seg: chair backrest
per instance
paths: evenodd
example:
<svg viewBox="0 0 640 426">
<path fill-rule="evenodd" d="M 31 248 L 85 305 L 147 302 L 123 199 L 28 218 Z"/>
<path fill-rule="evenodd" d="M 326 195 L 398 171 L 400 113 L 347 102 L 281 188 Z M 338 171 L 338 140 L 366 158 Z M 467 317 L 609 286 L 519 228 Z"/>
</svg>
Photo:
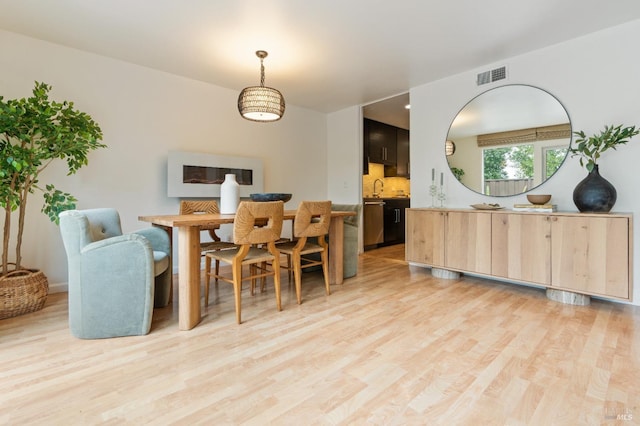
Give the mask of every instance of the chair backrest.
<svg viewBox="0 0 640 426">
<path fill-rule="evenodd" d="M 220 214 L 218 203 L 214 200 L 181 200 L 180 205 L 180 214 Z M 212 225 L 208 226 L 202 226 L 201 229 L 206 230 L 214 229 L 218 229 L 221 227 L 218 225 Z"/>
<path fill-rule="evenodd" d="M 180 214 L 195 214 L 199 213 L 212 214 L 219 214 L 219 208 L 217 202 L 214 200 L 181 200 L 180 205 Z"/>
<path fill-rule="evenodd" d="M 234 240 L 234 244 L 259 244 L 263 243 L 274 242 L 280 238 L 282 229 L 284 209 L 284 204 L 282 201 L 264 202 L 258 202 L 242 201 L 239 205 L 235 216 L 233 232 Z M 267 222 L 265 226 L 256 227 L 256 222 L 261 225 L 266 218 Z"/>
<path fill-rule="evenodd" d="M 297 209 L 294 224 L 294 236 L 299 238 L 302 237 L 314 237 L 328 234 L 331 217 L 331 201 L 302 201 Z"/>
<path fill-rule="evenodd" d="M 93 242 L 116 236 L 122 235 L 121 222 L 117 210 L 110 208 L 98 208 L 100 209 L 76 210 L 71 210 L 60 213 L 60 230 L 67 253 L 74 253 L 78 252 L 85 246 Z"/>
</svg>

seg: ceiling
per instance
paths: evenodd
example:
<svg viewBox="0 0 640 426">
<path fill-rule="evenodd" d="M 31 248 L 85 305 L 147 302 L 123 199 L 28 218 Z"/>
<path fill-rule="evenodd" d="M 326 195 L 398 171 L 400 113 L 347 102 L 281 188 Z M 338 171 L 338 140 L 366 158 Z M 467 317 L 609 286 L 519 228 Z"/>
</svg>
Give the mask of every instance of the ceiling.
<svg viewBox="0 0 640 426">
<path fill-rule="evenodd" d="M 254 52 L 260 49 L 270 52 L 265 60 L 266 85 L 281 90 L 287 103 L 322 112 L 331 112 L 355 105 L 363 105 L 407 92 L 410 88 L 612 26 L 640 18 L 640 1 L 636 0 L 482 0 L 398 0 L 324 0 L 320 1 L 280 0 L 260 1 L 252 0 L 0 0 L 0 28 L 32 37 L 240 91 L 243 87 L 259 83 L 259 61 Z"/>
<path fill-rule="evenodd" d="M 410 128 L 410 109 L 406 107 L 410 105 L 410 97 L 409 93 L 405 93 L 363 106 L 363 116 L 370 119 L 392 125 L 401 128 L 409 130 Z"/>
</svg>

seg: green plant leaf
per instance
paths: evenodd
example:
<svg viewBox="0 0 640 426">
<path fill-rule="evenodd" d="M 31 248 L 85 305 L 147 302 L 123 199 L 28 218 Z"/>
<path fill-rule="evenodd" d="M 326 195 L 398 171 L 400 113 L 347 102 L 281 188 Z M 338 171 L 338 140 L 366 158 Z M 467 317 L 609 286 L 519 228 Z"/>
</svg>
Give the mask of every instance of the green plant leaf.
<svg viewBox="0 0 640 426">
<path fill-rule="evenodd" d="M 5 99 L 0 95 L 0 204 L 5 210 L 5 223 L 9 223 L 10 214 L 16 210 L 25 208 L 28 194 L 43 190 L 38 186 L 40 173 L 54 160 L 59 159 L 67 163 L 68 174 L 73 174 L 81 167 L 88 164 L 88 155 L 90 151 L 107 146 L 99 142 L 102 138 L 102 132 L 98 124 L 86 113 L 76 110 L 72 102 L 57 102 L 49 99 L 50 85 L 36 81 L 30 97 L 18 99 Z M 43 211 L 53 221 L 57 223 L 59 212 L 75 207 L 76 199 L 70 194 L 45 185 Z M 5 236 L 2 250 L 4 263 L 9 241 L 21 241 L 24 228 L 19 226 L 17 237 L 11 239 L 8 232 Z M 21 244 L 16 244 L 16 257 L 20 260 L 19 248 Z M 7 270 L 7 265 L 2 264 L 3 270 Z"/>
<path fill-rule="evenodd" d="M 578 156 L 582 167 L 586 162 L 586 167 L 590 172 L 594 168 L 602 154 L 609 149 L 617 150 L 617 146 L 628 143 L 631 138 L 639 133 L 640 131 L 636 126 L 628 126 L 623 128 L 623 125 L 605 125 L 604 129 L 600 133 L 588 136 L 582 131 L 573 131 L 574 135 L 579 137 L 574 140 L 574 147 L 569 149 L 572 157 Z"/>
</svg>

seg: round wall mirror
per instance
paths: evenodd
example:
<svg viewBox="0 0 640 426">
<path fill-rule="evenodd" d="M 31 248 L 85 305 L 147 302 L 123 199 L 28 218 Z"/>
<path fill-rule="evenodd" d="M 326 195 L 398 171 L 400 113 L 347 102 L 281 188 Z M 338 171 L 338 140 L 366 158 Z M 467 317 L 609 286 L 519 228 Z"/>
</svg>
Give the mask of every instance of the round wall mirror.
<svg viewBox="0 0 640 426">
<path fill-rule="evenodd" d="M 530 191 L 545 182 L 560 168 L 567 155 L 572 133 L 570 119 L 563 105 L 553 96 L 544 90 L 529 85 L 507 85 L 491 89 L 477 96 L 464 106 L 454 119 L 449 129 L 445 144 L 455 143 L 455 151 L 446 156 L 450 168 L 455 177 L 469 189 L 482 194 L 494 196 L 510 196 Z"/>
</svg>

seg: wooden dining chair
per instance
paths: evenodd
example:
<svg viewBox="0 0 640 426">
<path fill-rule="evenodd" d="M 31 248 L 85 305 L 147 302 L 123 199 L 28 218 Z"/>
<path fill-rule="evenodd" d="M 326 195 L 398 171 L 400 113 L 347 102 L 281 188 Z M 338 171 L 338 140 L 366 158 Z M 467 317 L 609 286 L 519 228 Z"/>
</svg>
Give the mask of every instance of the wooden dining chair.
<svg viewBox="0 0 640 426">
<path fill-rule="evenodd" d="M 180 205 L 180 214 L 219 214 L 219 208 L 216 200 L 181 200 Z M 221 241 L 221 239 L 216 232 L 220 227 L 220 225 L 211 225 L 200 227 L 200 231 L 207 231 L 212 241 L 201 241 L 200 245 L 201 255 L 204 256 L 207 252 L 237 248 L 234 243 Z M 205 306 L 208 306 L 209 296 L 209 285 L 205 285 Z M 205 256 L 205 267 L 208 271 L 211 266 L 211 258 Z M 219 274 L 219 261 L 215 261 L 215 273 Z M 217 280 L 214 282 L 217 284 Z"/>
<path fill-rule="evenodd" d="M 329 229 L 331 217 L 331 201 L 302 201 L 298 207 L 294 221 L 293 235 L 296 240 L 278 245 L 278 250 L 287 256 L 287 265 L 282 267 L 289 270 L 293 270 L 296 290 L 297 303 L 301 305 L 301 273 L 304 268 L 321 265 L 325 282 L 326 294 L 330 296 L 330 287 L 328 269 L 328 246 L 326 239 Z M 308 257 L 311 253 L 320 253 L 320 260 Z"/>
<path fill-rule="evenodd" d="M 256 279 L 273 276 L 276 298 L 277 310 L 281 311 L 280 272 L 280 255 L 274 242 L 280 238 L 283 223 L 284 203 L 280 201 L 270 202 L 252 202 L 244 201 L 239 204 L 234 221 L 233 232 L 236 249 L 207 252 L 205 257 L 221 262 L 231 264 L 231 276 L 224 276 L 217 272 L 213 273 L 209 267 L 205 272 L 206 278 L 205 282 L 208 289 L 211 276 L 233 284 L 234 290 L 237 323 L 241 324 L 241 300 L 242 282 L 251 279 L 253 289 Z M 266 219 L 266 225 L 260 227 L 256 226 L 256 222 L 261 222 L 261 219 Z M 249 266 L 249 275 L 243 275 L 243 266 Z"/>
</svg>

